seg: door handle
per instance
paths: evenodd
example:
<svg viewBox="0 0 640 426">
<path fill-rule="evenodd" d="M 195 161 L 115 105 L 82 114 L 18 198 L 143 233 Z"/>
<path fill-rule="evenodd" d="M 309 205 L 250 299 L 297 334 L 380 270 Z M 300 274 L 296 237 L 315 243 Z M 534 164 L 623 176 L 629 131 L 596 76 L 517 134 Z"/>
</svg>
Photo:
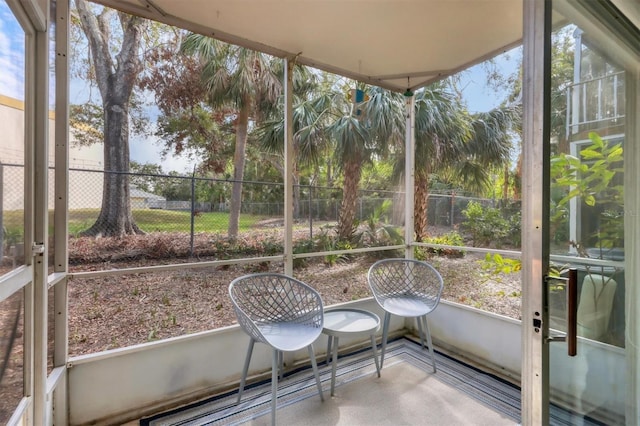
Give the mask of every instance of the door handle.
<svg viewBox="0 0 640 426">
<path fill-rule="evenodd" d="M 577 282 L 577 268 L 571 268 L 568 272 L 567 295 L 567 334 L 568 356 L 573 357 L 577 355 L 577 310 L 578 300 L 577 293 L 578 295 Z"/>
<path fill-rule="evenodd" d="M 577 268 L 570 268 L 568 271 L 568 276 L 565 278 L 547 276 L 545 280 L 547 283 L 551 280 L 555 280 L 566 281 L 566 311 L 567 331 L 565 336 L 549 336 L 547 339 L 548 342 L 567 342 L 568 356 L 573 357 L 577 355 L 577 310 L 578 300 L 577 296 L 578 292 L 577 285 Z"/>
</svg>

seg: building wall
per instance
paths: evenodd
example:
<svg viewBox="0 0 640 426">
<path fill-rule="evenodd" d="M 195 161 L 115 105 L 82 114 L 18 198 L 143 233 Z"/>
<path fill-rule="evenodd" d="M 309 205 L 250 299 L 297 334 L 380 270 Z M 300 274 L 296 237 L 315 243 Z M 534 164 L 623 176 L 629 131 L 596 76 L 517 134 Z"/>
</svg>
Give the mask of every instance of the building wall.
<svg viewBox="0 0 640 426">
<path fill-rule="evenodd" d="M 0 95 L 0 124 L 2 131 L 2 137 L 0 145 L 0 168 L 2 172 L 2 209 L 6 211 L 23 209 L 25 152 L 24 147 L 24 103 L 16 99 Z M 76 171 L 69 171 L 69 209 L 88 208 L 100 208 L 102 200 L 102 174 Z M 69 161 L 71 169 L 77 168 L 97 170 L 103 170 L 103 154 L 102 145 L 96 145 L 89 147 L 74 147 L 73 136 L 70 135 Z M 55 129 L 55 117 L 52 112 L 49 117 L 49 166 L 53 167 L 55 159 L 54 133 Z M 54 209 L 54 175 L 52 169 L 49 173 L 49 208 Z"/>
</svg>

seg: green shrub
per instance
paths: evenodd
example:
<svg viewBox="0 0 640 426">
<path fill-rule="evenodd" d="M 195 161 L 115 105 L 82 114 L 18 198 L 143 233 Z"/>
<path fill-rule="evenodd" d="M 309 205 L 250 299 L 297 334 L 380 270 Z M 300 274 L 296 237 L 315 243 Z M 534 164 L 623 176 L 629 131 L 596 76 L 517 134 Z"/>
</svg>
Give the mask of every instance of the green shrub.
<svg viewBox="0 0 640 426">
<path fill-rule="evenodd" d="M 495 247 L 501 247 L 512 233 L 510 223 L 502 215 L 501 210 L 489 207 L 484 208 L 478 203 L 473 201 L 468 204 L 466 209 L 462 212 L 466 219 L 463 223 L 463 228 L 470 234 L 473 241 L 473 246 L 491 246 L 492 242 Z"/>
<path fill-rule="evenodd" d="M 315 251 L 315 242 L 311 239 L 305 239 L 303 240 L 295 241 L 293 247 L 293 253 L 295 254 L 310 253 Z M 293 265 L 294 269 L 303 267 L 307 265 L 309 261 L 309 258 L 293 258 Z"/>
<path fill-rule="evenodd" d="M 7 227 L 3 227 L 3 239 L 4 239 L 3 243 L 5 247 L 3 249 L 8 253 L 10 246 L 23 242 L 23 230 L 17 227 L 5 226 Z"/>
<path fill-rule="evenodd" d="M 604 139 L 592 131 L 589 135 L 591 144 L 581 149 L 579 155 L 560 154 L 551 158 L 552 197 L 550 222 L 554 229 L 568 229 L 567 225 L 571 200 L 577 199 L 578 208 L 584 216 L 592 216 L 597 219 L 597 226 L 590 226 L 591 230 L 582 229 L 581 241 L 574 241 L 569 243 L 586 247 L 614 248 L 624 246 L 624 186 L 622 180 L 624 152 L 621 142 L 611 139 Z"/>
<path fill-rule="evenodd" d="M 507 239 L 507 243 L 512 245 L 515 247 L 521 247 L 521 212 L 517 211 L 509 216 L 507 220 L 508 224 L 508 234 L 506 238 Z"/>
<path fill-rule="evenodd" d="M 520 271 L 522 266 L 521 260 L 519 259 L 506 258 L 499 254 L 495 254 L 487 253 L 484 260 L 481 263 L 481 268 L 485 271 L 492 275 L 515 273 Z"/>
<path fill-rule="evenodd" d="M 414 253 L 417 260 L 425 260 L 433 255 L 451 257 L 464 257 L 464 251 L 450 248 L 424 247 L 417 247 Z M 453 246 L 463 246 L 464 242 L 462 236 L 456 231 L 452 231 L 448 233 L 438 236 L 430 237 L 426 238 L 424 242 L 433 244 Z"/>
</svg>

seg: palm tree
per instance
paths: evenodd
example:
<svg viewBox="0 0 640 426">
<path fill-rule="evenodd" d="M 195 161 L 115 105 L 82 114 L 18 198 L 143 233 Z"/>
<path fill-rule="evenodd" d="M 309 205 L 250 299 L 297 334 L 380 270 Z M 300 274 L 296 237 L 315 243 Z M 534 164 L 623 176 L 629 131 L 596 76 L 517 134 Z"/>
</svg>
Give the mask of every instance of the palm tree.
<svg viewBox="0 0 640 426">
<path fill-rule="evenodd" d="M 505 106 L 486 113 L 470 116 L 459 99 L 450 89 L 446 80 L 420 90 L 415 96 L 415 187 L 414 224 L 416 241 L 423 241 L 427 236 L 427 202 L 429 191 L 430 177 L 436 174 L 443 176 L 453 176 L 458 185 L 471 190 L 478 191 L 489 183 L 493 167 L 502 165 L 509 160 L 511 141 L 510 131 L 517 120 L 519 109 L 515 106 Z M 395 176 L 402 176 L 404 172 L 404 154 L 400 151 L 397 156 Z"/>
<path fill-rule="evenodd" d="M 381 88 L 357 84 L 356 88 L 366 93 L 369 99 L 360 104 L 350 103 L 344 93 L 347 86 L 340 88 L 335 85 L 329 87 L 314 102 L 314 109 L 323 120 L 318 119 L 315 123 L 326 124 L 321 133 L 330 143 L 337 171 L 341 171 L 343 175 L 343 196 L 338 219 L 337 234 L 339 240 L 351 240 L 357 226 L 355 218 L 359 184 L 363 167 L 374 159 L 381 159 L 387 157 L 391 147 L 402 145 L 404 134 L 404 100 L 402 95 Z M 313 134 L 314 126 L 309 126 L 307 131 Z"/>
<path fill-rule="evenodd" d="M 293 168 L 292 173 L 294 187 L 293 198 L 294 218 L 299 217 L 300 192 L 300 166 L 305 165 L 315 165 L 326 151 L 327 144 L 322 124 L 323 122 L 322 111 L 318 111 L 314 97 L 318 93 L 317 74 L 311 71 L 306 66 L 295 65 L 293 75 Z M 271 163 L 284 176 L 284 166 L 283 162 L 285 131 L 283 101 L 278 101 L 275 108 L 270 110 L 264 109 L 272 117 L 263 121 L 251 135 L 257 140 L 259 146 L 265 151 L 264 155 Z"/>
<path fill-rule="evenodd" d="M 415 183 L 414 228 L 416 241 L 423 241 L 427 234 L 427 201 L 429 190 L 429 178 L 432 173 L 441 172 L 450 167 L 457 160 L 462 157 L 465 150 L 465 142 L 471 137 L 471 128 L 468 117 L 458 98 L 448 91 L 446 82 L 439 82 L 420 91 L 416 94 L 415 105 Z"/>
<path fill-rule="evenodd" d="M 340 86 L 327 74 L 323 74 L 323 80 L 319 86 L 306 88 L 296 96 L 293 115 L 294 135 L 294 147 L 296 154 L 296 173 L 300 164 L 312 165 L 333 155 L 338 170 L 343 172 L 343 197 L 338 220 L 338 239 L 343 240 L 350 240 L 355 230 L 355 215 L 359 183 L 363 166 L 372 160 L 373 156 L 385 156 L 388 146 L 402 141 L 403 116 L 402 111 L 403 104 L 401 95 L 388 92 L 383 89 L 359 85 L 358 90 L 368 91 L 369 100 L 357 106 L 347 100 L 345 93 L 347 85 Z M 283 130 L 283 119 L 275 119 L 257 130 L 257 134 L 264 147 L 270 151 L 282 152 Z M 294 92 L 297 87 L 294 80 Z"/>
<path fill-rule="evenodd" d="M 331 150 L 338 166 L 343 173 L 343 196 L 338 222 L 338 237 L 342 240 L 350 240 L 355 230 L 355 216 L 358 190 L 363 166 L 375 158 L 383 158 L 391 153 L 397 155 L 396 176 L 402 176 L 404 169 L 404 99 L 402 95 L 374 87 L 359 86 L 360 91 L 365 89 L 370 99 L 359 106 L 359 115 L 353 105 L 347 102 L 344 91 L 332 86 L 326 87 L 313 99 L 302 99 L 296 105 L 294 112 L 294 124 L 297 153 L 306 152 L 310 158 L 317 158 L 321 144 L 331 143 Z M 419 242 L 426 237 L 427 221 L 427 202 L 430 174 L 437 173 L 459 176 L 458 183 L 464 187 L 477 190 L 487 184 L 491 175 L 491 166 L 502 164 L 508 159 L 510 144 L 508 133 L 514 119 L 513 111 L 507 108 L 470 116 L 458 98 L 449 89 L 447 82 L 440 82 L 416 93 L 416 115 L 415 226 L 416 238 Z M 283 140 L 280 136 L 269 140 Z"/>
<path fill-rule="evenodd" d="M 340 103 L 334 96 L 334 104 L 338 107 L 337 111 L 342 113 L 326 128 L 335 144 L 334 153 L 336 163 L 343 173 L 343 195 L 338 222 L 337 232 L 339 240 L 348 240 L 352 239 L 356 226 L 355 215 L 356 211 L 358 190 L 363 166 L 371 162 L 373 158 L 387 156 L 389 147 L 403 142 L 403 111 L 404 105 L 402 96 L 377 87 L 369 87 L 362 85 L 358 85 L 357 89 L 366 92 L 370 99 L 358 106 L 352 103 L 345 103 L 346 98 L 342 94 Z"/>
<path fill-rule="evenodd" d="M 252 50 L 232 45 L 198 34 L 190 34 L 185 39 L 181 47 L 182 52 L 199 57 L 204 62 L 202 77 L 212 106 L 229 107 L 235 108 L 232 117 L 236 136 L 235 141 L 234 166 L 228 233 L 230 238 L 236 238 L 238 233 L 247 138 L 250 120 L 261 121 L 261 112 L 259 106 L 276 103 L 282 89 L 282 83 L 274 71 L 275 58 Z"/>
</svg>

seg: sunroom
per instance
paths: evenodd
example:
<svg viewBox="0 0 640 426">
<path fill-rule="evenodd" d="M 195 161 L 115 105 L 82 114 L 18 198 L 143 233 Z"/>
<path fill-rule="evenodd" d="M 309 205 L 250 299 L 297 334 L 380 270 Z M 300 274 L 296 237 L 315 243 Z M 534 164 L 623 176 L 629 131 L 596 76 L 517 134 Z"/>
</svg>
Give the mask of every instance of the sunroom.
<svg viewBox="0 0 640 426">
<path fill-rule="evenodd" d="M 87 41 L 78 42 L 79 1 L 5 0 L 2 19 L 3 61 L 0 116 L 5 131 L 0 160 L 1 213 L 0 344 L 0 421 L 11 425 L 88 424 L 124 424 L 238 388 L 248 339 L 238 325 L 217 322 L 229 300 L 199 300 L 208 276 L 237 277 L 249 271 L 271 270 L 302 279 L 322 293 L 322 279 L 296 265 L 319 259 L 359 259 L 361 265 L 391 255 L 412 259 L 421 253 L 430 253 L 429 261 L 444 267 L 437 254 L 453 251 L 516 271 L 522 286 L 506 297 L 521 297 L 521 312 L 515 319 L 463 303 L 464 293 L 457 300 L 443 299 L 428 319 L 435 351 L 515 383 L 520 388 L 521 424 L 550 424 L 551 404 L 571 413 L 570 423 L 640 424 L 639 300 L 635 275 L 640 245 L 638 118 L 640 63 L 640 9 L 633 1 L 613 0 L 586 2 L 569 0 L 353 1 L 241 1 L 101 0 L 89 8 L 109 7 L 124 13 L 123 24 L 139 17 L 269 55 L 280 62 L 282 91 L 275 108 L 281 110 L 280 149 L 270 154 L 281 167 L 281 175 L 268 183 L 252 180 L 262 166 L 255 160 L 253 174 L 208 177 L 178 176 L 130 166 L 129 144 L 114 147 L 125 166 L 89 142 L 100 122 L 84 109 L 85 127 L 78 127 L 76 105 L 88 104 L 89 95 L 75 99 L 75 61 L 90 61 Z M 520 243 L 509 247 L 458 245 L 416 237 L 423 222 L 416 217 L 416 207 L 438 198 L 416 190 L 423 159 L 416 151 L 421 137 L 416 105 L 425 89 L 475 65 L 520 46 L 522 55 L 520 102 L 522 109 L 520 160 Z M 344 223 L 345 218 L 327 214 L 341 208 L 316 204 L 347 200 L 348 180 L 322 194 L 313 180 L 299 181 L 296 115 L 296 68 L 300 65 L 337 76 L 335 81 L 351 84 L 352 114 L 382 90 L 403 100 L 393 119 L 401 122 L 401 161 L 405 170 L 399 187 L 381 196 L 394 204 L 397 241 L 369 239 L 366 246 L 333 245 L 299 250 L 297 233 L 329 233 L 320 223 Z M 136 222 L 168 212 L 187 219 L 184 241 L 176 238 L 164 217 L 144 232 L 161 235 L 153 247 L 134 246 L 134 236 L 112 238 L 95 227 L 117 202 L 109 188 L 119 186 L 128 195 L 131 185 L 162 203 L 137 205 L 126 197 Z M 246 243 L 245 256 L 231 255 L 225 238 L 206 233 L 200 222 L 229 208 L 237 181 L 245 181 L 238 196 L 246 210 L 259 184 L 270 186 L 271 207 L 261 199 L 251 205 L 259 212 L 240 210 L 233 237 Z M 333 279 L 347 299 L 325 299 L 325 306 L 364 310 L 384 315 L 369 292 L 353 290 L 366 281 L 366 269 L 346 267 Z M 246 233 L 242 219 L 255 216 L 274 227 L 274 244 L 254 245 L 255 234 Z M 423 209 L 426 221 L 454 224 L 458 206 L 452 193 L 439 208 Z M 271 372 L 271 354 L 260 349 L 253 356 L 250 373 L 253 381 L 267 380 Z M 389 329 L 392 337 L 416 336 L 415 322 L 394 316 Z M 160 175 L 192 198 L 162 196 L 149 179 Z M 170 280 L 192 304 L 178 313 L 179 301 L 156 290 Z M 340 339 L 341 355 L 372 347 L 370 339 Z M 310 363 L 306 350 L 285 355 L 284 366 L 292 370 Z M 148 255 L 152 250 L 176 251 L 186 240 L 184 254 L 157 260 Z M 122 38 L 123 47 L 155 32 L 155 26 Z M 117 77 L 118 63 L 129 53 L 124 48 L 103 71 Z M 141 316 L 118 308 L 125 296 L 139 304 Z M 199 328 L 180 328 L 181 314 L 198 318 Z M 88 21 L 108 41 L 126 32 L 106 35 L 104 21 Z M 118 341 L 119 329 L 137 329 L 137 340 Z M 195 190 L 210 188 L 208 203 L 196 204 Z M 318 361 L 326 357 L 326 339 L 314 344 Z M 76 160 L 78 149 L 93 153 L 94 164 Z M 121 105 L 104 106 L 105 115 L 122 113 Z M 557 44 L 559 30 L 572 33 L 565 45 Z M 374 207 L 360 217 L 361 226 L 376 213 Z M 104 118 L 103 137 L 113 130 Z M 133 136 L 133 118 L 123 128 Z M 79 238 L 86 229 L 94 229 L 93 236 Z M 557 82 L 559 71 L 570 78 Z M 79 308 L 79 299 L 94 302 Z M 128 83 L 115 79 L 111 88 Z"/>
</svg>

